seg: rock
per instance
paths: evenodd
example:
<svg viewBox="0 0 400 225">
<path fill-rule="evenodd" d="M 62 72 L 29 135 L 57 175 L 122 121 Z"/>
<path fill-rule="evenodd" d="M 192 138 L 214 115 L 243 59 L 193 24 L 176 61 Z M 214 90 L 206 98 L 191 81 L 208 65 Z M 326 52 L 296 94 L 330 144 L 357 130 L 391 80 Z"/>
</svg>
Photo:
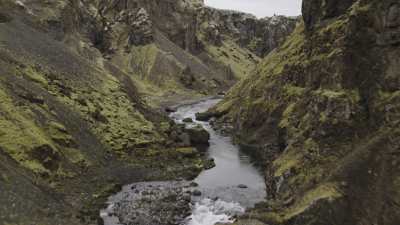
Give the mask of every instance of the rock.
<svg viewBox="0 0 400 225">
<path fill-rule="evenodd" d="M 214 159 L 209 159 L 205 161 L 204 167 L 206 170 L 214 168 L 216 165 Z"/>
<path fill-rule="evenodd" d="M 165 110 L 167 113 L 173 113 L 177 111 L 175 108 L 170 107 L 166 107 Z"/>
<path fill-rule="evenodd" d="M 198 125 L 198 126 L 192 128 L 188 128 L 187 131 L 188 135 L 190 136 L 190 140 L 192 144 L 197 145 L 195 144 L 205 145 L 209 144 L 210 135 L 202 126 Z"/>
<path fill-rule="evenodd" d="M 225 92 L 219 92 L 218 95 L 223 96 L 227 95 L 226 94 Z"/>
<path fill-rule="evenodd" d="M 400 8 L 399 4 L 393 4 L 389 9 L 387 15 L 386 23 L 386 27 L 389 27 L 394 28 L 400 26 Z"/>
<path fill-rule="evenodd" d="M 248 187 L 248 186 L 243 184 L 239 184 L 238 187 L 239 188 L 243 189 L 247 189 Z"/>
<path fill-rule="evenodd" d="M 129 43 L 136 46 L 140 45 L 144 45 L 152 42 L 153 40 L 153 24 L 148 13 L 144 8 L 140 8 L 135 17 L 133 18 L 135 18 L 131 23 L 131 32 L 129 35 Z"/>
<path fill-rule="evenodd" d="M 267 17 L 260 19 L 258 19 L 253 15 L 241 12 L 225 10 L 220 10 L 206 7 L 199 16 L 198 20 L 202 21 L 201 32 L 208 45 L 221 46 L 224 40 L 224 36 L 233 36 L 236 43 L 240 46 L 244 46 L 258 56 L 263 57 L 281 44 L 285 39 L 294 29 L 299 18 L 280 16 Z"/>
<path fill-rule="evenodd" d="M 195 114 L 196 118 L 196 120 L 201 121 L 208 121 L 214 116 L 210 113 L 208 112 L 205 112 L 201 113 L 197 113 Z"/>
<path fill-rule="evenodd" d="M 202 194 L 202 192 L 201 191 L 196 189 L 197 190 L 192 191 L 192 195 L 195 196 L 201 196 Z"/>
<path fill-rule="evenodd" d="M 310 29 L 323 20 L 339 16 L 346 12 L 349 7 L 356 1 L 352 0 L 330 0 L 322 1 L 308 0 L 304 0 L 302 4 L 302 11 L 303 19 L 305 23 L 307 29 Z"/>
<path fill-rule="evenodd" d="M 193 119 L 191 118 L 187 118 L 183 119 L 183 122 L 188 123 L 192 123 L 193 121 Z"/>
<path fill-rule="evenodd" d="M 185 147 L 190 146 L 191 144 L 190 137 L 188 133 L 183 133 L 179 135 L 178 134 L 178 138 L 181 143 L 180 142 L 180 146 Z"/>
<path fill-rule="evenodd" d="M 196 182 L 192 182 L 188 185 L 190 185 L 190 187 L 198 187 L 199 186 Z"/>
</svg>

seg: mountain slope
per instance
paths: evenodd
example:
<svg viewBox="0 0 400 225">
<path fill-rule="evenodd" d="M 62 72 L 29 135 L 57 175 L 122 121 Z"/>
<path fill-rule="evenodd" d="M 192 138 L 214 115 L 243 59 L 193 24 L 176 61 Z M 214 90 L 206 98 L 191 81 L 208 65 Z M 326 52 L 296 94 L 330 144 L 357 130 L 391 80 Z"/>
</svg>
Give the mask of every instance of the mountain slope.
<svg viewBox="0 0 400 225">
<path fill-rule="evenodd" d="M 330 1 L 304 0 L 303 5 L 303 22 L 282 46 L 267 56 L 252 74 L 239 83 L 229 92 L 227 98 L 210 112 L 218 117 L 219 124 L 232 127 L 237 140 L 245 148 L 263 158 L 269 202 L 249 213 L 251 217 L 267 224 L 394 224 L 400 223 L 399 205 L 400 199 L 400 162 L 398 156 L 398 150 L 400 145 L 399 126 L 400 105 L 399 92 L 399 41 L 400 23 L 399 18 L 400 6 L 397 1 L 353 0 Z M 243 220 L 237 224 L 247 224 L 249 220 Z"/>
</svg>

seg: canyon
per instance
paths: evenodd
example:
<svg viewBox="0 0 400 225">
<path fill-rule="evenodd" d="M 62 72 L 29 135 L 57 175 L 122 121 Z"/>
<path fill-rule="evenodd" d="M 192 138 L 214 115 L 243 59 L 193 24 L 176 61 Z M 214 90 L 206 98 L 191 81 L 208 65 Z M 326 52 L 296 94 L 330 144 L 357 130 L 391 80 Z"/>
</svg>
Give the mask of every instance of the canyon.
<svg viewBox="0 0 400 225">
<path fill-rule="evenodd" d="M 245 13 L 208 7 L 202 0 L 0 0 L 0 225 L 29 224 L 69 224 L 73 225 L 104 224 L 99 211 L 107 207 L 107 199 L 117 193 L 144 187 L 157 191 L 153 184 L 168 185 L 175 181 L 184 186 L 193 185 L 179 182 L 203 179 L 202 175 L 223 169 L 223 163 L 215 165 L 201 146 L 211 136 L 209 151 L 218 153 L 218 147 L 240 149 L 258 162 L 255 167 L 245 158 L 248 178 L 258 173 L 255 168 L 260 168 L 267 197 L 261 197 L 247 210 L 228 222 L 237 225 L 366 225 L 397 225 L 400 221 L 400 162 L 399 158 L 400 66 L 400 4 L 395 0 L 303 0 L 302 17 L 277 16 L 261 18 Z M 218 95 L 224 98 L 205 112 L 193 110 L 205 99 Z M 189 104 L 190 117 L 173 120 Z M 173 191 L 173 198 L 183 205 L 187 199 Z M 200 125 L 193 127 L 180 123 L 186 119 Z M 248 184 L 240 184 L 237 188 L 245 190 Z M 233 143 L 224 139 L 231 135 Z"/>
</svg>

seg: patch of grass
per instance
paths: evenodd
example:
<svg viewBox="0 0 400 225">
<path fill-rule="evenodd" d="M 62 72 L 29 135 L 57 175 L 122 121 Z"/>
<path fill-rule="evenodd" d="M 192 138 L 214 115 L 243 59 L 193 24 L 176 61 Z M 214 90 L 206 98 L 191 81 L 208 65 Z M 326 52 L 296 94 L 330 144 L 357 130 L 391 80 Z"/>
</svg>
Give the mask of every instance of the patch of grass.
<svg viewBox="0 0 400 225">
<path fill-rule="evenodd" d="M 299 97 L 303 96 L 305 92 L 305 88 L 296 86 L 289 84 L 287 85 L 285 85 L 284 88 L 285 94 L 289 97 Z"/>
<path fill-rule="evenodd" d="M 55 149 L 51 142 L 44 132 L 34 121 L 32 117 L 32 113 L 29 108 L 26 108 L 22 106 L 16 106 L 14 102 L 2 87 L 0 90 L 0 134 L 0 145 L 12 158 L 23 166 L 38 174 L 48 174 L 51 172 L 45 168 L 42 163 L 32 158 L 31 154 L 34 149 L 45 145 L 50 146 Z"/>
<path fill-rule="evenodd" d="M 303 157 L 303 153 L 291 147 L 288 147 L 282 155 L 276 160 L 275 160 L 273 164 L 275 169 L 275 173 L 274 176 L 277 177 L 284 175 L 284 173 L 293 168 L 301 165 L 301 161 Z"/>
<path fill-rule="evenodd" d="M 288 128 L 290 125 L 290 118 L 292 114 L 295 110 L 296 105 L 295 103 L 291 103 L 285 110 L 282 115 L 282 118 L 279 124 L 279 127 L 282 128 Z"/>
<path fill-rule="evenodd" d="M 300 214 L 317 202 L 317 201 L 322 200 L 332 201 L 336 199 L 341 197 L 341 194 L 336 184 L 334 183 L 324 183 L 326 184 L 322 184 L 315 188 L 310 190 L 306 193 L 304 195 L 303 194 L 301 199 L 297 201 L 295 205 L 286 210 L 285 210 L 283 218 L 286 221 Z"/>
<path fill-rule="evenodd" d="M 206 45 L 206 49 L 207 53 L 211 55 L 215 59 L 220 62 L 230 67 L 234 73 L 237 78 L 241 78 L 245 77 L 254 69 L 257 62 L 260 61 L 260 58 L 248 50 L 244 49 L 239 46 L 232 40 L 227 37 L 225 37 L 223 42 L 221 46 Z"/>
</svg>

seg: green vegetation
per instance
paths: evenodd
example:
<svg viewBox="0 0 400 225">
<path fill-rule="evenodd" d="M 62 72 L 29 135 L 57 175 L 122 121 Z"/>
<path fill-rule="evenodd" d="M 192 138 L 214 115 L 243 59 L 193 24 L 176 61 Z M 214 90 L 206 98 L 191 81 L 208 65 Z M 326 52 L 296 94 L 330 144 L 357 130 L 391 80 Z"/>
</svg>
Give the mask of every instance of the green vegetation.
<svg viewBox="0 0 400 225">
<path fill-rule="evenodd" d="M 211 55 L 212 58 L 230 67 L 237 78 L 242 78 L 247 76 L 255 67 L 256 62 L 260 61 L 259 57 L 250 51 L 242 48 L 235 43 L 234 41 L 229 39 L 230 38 L 226 36 L 221 46 L 207 45 L 206 49 L 207 53 Z"/>
</svg>

